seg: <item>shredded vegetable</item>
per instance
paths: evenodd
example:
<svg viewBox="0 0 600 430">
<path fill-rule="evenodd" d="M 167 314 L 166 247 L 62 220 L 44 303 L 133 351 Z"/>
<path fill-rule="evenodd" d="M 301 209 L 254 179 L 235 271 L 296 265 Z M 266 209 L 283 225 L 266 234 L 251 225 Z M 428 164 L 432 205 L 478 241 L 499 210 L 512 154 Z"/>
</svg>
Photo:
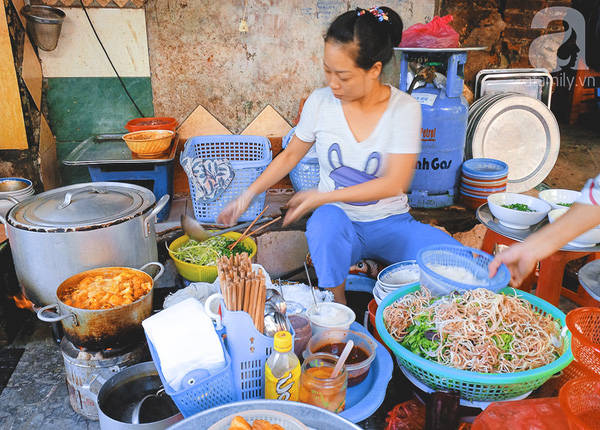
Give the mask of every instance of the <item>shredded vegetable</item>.
<svg viewBox="0 0 600 430">
<path fill-rule="evenodd" d="M 201 242 L 191 239 L 184 243 L 177 249 L 173 251 L 173 255 L 178 259 L 189 263 L 208 266 L 215 265 L 217 260 L 224 255 L 228 257 L 245 252 L 250 255 L 252 250 L 243 245 L 242 242 L 238 243 L 231 252 L 228 248 L 235 240 L 224 236 L 213 236 L 206 240 Z"/>
<path fill-rule="evenodd" d="M 571 207 L 572 205 L 572 203 L 566 203 L 561 202 L 557 203 L 558 205 L 566 207 Z"/>
<path fill-rule="evenodd" d="M 505 373 L 529 370 L 543 366 L 557 359 L 562 353 L 563 344 L 560 338 L 560 325 L 550 316 L 541 314 L 528 302 L 516 296 L 493 293 L 486 289 L 476 289 L 459 294 L 455 293 L 435 299 L 426 288 L 422 287 L 419 291 L 404 296 L 385 309 L 383 314 L 385 326 L 394 339 L 406 348 L 423 357 L 454 368 L 485 373 Z"/>
</svg>

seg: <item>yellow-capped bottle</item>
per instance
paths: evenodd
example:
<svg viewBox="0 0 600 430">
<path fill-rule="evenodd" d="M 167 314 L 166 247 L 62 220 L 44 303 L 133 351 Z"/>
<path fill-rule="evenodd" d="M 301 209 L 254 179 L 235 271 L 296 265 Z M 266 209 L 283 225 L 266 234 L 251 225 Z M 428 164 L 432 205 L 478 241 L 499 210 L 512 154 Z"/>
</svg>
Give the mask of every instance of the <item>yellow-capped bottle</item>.
<svg viewBox="0 0 600 430">
<path fill-rule="evenodd" d="M 292 335 L 286 331 L 278 331 L 274 337 L 274 349 L 272 353 L 268 358 L 265 365 L 265 399 L 288 400 L 297 401 L 299 396 L 299 385 L 301 369 L 299 361 L 293 350 Z"/>
</svg>

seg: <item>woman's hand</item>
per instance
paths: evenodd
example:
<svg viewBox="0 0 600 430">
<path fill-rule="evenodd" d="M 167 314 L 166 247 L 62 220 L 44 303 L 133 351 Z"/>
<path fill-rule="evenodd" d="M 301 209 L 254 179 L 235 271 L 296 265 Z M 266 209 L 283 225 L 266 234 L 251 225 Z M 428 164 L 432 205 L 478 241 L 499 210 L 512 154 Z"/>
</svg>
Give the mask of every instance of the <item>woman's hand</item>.
<svg viewBox="0 0 600 430">
<path fill-rule="evenodd" d="M 495 276 L 500 265 L 504 263 L 508 268 L 511 274 L 511 285 L 514 287 L 518 287 L 523 281 L 534 269 L 537 262 L 538 258 L 528 245 L 524 243 L 518 243 L 511 246 L 507 249 L 497 254 L 493 261 L 489 264 L 489 273 L 490 277 Z"/>
<path fill-rule="evenodd" d="M 228 226 L 232 226 L 236 223 L 239 218 L 247 209 L 256 195 L 252 192 L 247 190 L 236 199 L 230 202 L 220 213 L 217 218 L 217 223 L 222 224 Z"/>
<path fill-rule="evenodd" d="M 320 192 L 316 190 L 310 190 L 297 193 L 291 198 L 287 205 L 288 210 L 285 216 L 283 223 L 284 226 L 288 225 L 302 217 L 305 214 L 310 211 L 315 209 L 325 203 L 324 197 L 326 193 Z"/>
</svg>

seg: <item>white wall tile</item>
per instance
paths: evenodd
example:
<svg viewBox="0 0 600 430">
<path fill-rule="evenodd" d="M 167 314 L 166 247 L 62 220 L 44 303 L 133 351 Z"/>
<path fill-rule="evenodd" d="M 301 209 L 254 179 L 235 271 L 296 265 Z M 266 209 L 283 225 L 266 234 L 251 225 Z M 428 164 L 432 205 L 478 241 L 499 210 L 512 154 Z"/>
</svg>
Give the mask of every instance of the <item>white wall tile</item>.
<svg viewBox="0 0 600 430">
<path fill-rule="evenodd" d="M 81 8 L 61 8 L 66 14 L 57 48 L 53 52 L 39 51 L 42 64 L 44 77 L 114 77 L 115 75 L 100 45 L 96 39 L 84 13 Z M 150 76 L 150 72 L 146 28 L 145 13 L 143 9 L 89 8 L 88 12 L 97 32 L 120 75 L 124 77 L 137 77 Z"/>
</svg>

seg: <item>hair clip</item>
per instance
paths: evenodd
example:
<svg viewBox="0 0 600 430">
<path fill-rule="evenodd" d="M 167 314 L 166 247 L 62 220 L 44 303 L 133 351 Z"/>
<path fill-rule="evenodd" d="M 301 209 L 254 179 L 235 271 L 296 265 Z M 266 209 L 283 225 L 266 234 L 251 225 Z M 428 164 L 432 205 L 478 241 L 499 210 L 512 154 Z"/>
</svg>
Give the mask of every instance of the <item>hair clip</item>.
<svg viewBox="0 0 600 430">
<path fill-rule="evenodd" d="M 370 13 L 374 16 L 381 22 L 385 21 L 389 21 L 389 18 L 386 12 L 384 12 L 381 8 L 375 7 L 374 7 L 368 10 L 369 14 Z M 357 8 L 357 16 L 361 16 L 365 14 L 367 10 Z"/>
</svg>

